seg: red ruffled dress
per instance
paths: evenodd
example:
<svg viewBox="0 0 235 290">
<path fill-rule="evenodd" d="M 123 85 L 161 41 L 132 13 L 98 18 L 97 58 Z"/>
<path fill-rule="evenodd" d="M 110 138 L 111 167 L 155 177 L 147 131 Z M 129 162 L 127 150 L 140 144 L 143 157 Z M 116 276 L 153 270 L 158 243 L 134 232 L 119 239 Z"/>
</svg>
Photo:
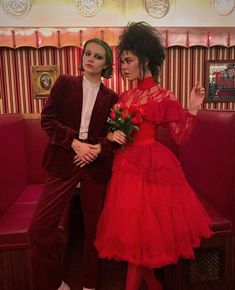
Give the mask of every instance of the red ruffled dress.
<svg viewBox="0 0 235 290">
<path fill-rule="evenodd" d="M 177 262 L 179 257 L 194 258 L 193 248 L 199 246 L 201 238 L 210 237 L 212 233 L 209 227 L 211 221 L 194 193 L 187 182 L 183 173 L 179 162 L 171 151 L 165 146 L 156 140 L 157 136 L 157 128 L 161 125 L 168 126 L 172 136 L 178 144 L 184 143 L 190 135 L 195 122 L 195 116 L 185 113 L 181 106 L 170 91 L 164 89 L 154 83 L 153 78 L 147 78 L 134 89 L 123 94 L 122 101 L 129 105 L 133 102 L 142 108 L 143 114 L 143 121 L 134 136 L 134 141 L 126 145 L 125 149 L 120 149 L 116 152 L 113 165 L 113 172 L 109 183 L 104 207 L 98 225 L 95 245 L 101 258 L 105 258 L 128 261 L 134 264 L 154 268 Z"/>
</svg>

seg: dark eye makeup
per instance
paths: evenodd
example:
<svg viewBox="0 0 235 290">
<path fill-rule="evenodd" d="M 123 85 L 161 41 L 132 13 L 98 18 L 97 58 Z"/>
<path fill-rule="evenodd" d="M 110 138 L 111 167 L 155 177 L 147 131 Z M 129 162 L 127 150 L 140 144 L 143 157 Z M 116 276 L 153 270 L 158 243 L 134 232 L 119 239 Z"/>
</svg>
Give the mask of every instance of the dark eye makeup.
<svg viewBox="0 0 235 290">
<path fill-rule="evenodd" d="M 98 60 L 103 60 L 104 58 L 104 56 L 98 53 L 94 53 L 94 57 Z M 86 50 L 84 54 L 86 56 L 91 56 L 92 54 L 92 52 L 88 50 Z"/>
</svg>

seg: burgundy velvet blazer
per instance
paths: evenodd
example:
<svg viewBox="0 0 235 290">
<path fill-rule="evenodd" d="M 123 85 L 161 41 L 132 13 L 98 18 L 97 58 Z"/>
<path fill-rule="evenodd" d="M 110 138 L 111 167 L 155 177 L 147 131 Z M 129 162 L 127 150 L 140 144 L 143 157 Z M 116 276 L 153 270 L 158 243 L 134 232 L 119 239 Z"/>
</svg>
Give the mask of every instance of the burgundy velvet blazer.
<svg viewBox="0 0 235 290">
<path fill-rule="evenodd" d="M 49 143 L 45 151 L 43 162 L 43 168 L 53 175 L 62 178 L 70 176 L 75 168 L 73 161 L 75 154 L 71 146 L 73 139 L 79 137 L 79 132 L 81 120 L 82 104 L 83 100 L 82 77 L 69 76 L 61 74 L 58 78 L 53 87 L 49 98 L 41 114 L 41 124 L 42 128 L 49 137 Z M 99 91 L 95 102 L 90 121 L 88 132 L 88 137 L 89 143 L 96 144 L 101 142 L 101 152 L 98 158 L 90 164 L 85 166 L 84 168 L 91 170 L 99 181 L 104 182 L 110 177 L 113 155 L 112 144 L 106 138 L 108 127 L 107 119 L 111 108 L 118 100 L 118 95 L 114 92 L 106 87 L 101 83 Z"/>
</svg>

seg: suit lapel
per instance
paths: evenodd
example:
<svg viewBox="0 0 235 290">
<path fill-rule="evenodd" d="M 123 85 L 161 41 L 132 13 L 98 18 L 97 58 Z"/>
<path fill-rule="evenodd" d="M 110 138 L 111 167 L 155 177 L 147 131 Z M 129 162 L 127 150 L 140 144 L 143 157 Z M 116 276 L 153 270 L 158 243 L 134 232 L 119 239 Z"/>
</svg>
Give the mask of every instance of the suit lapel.
<svg viewBox="0 0 235 290">
<path fill-rule="evenodd" d="M 106 111 L 105 105 L 107 100 L 106 101 L 106 96 L 104 92 L 103 85 L 102 83 L 101 86 L 98 92 L 98 93 L 92 112 L 89 127 L 89 135 L 93 135 L 93 132 L 97 126 L 97 123 L 100 118 L 100 116 L 107 112 Z"/>
<path fill-rule="evenodd" d="M 77 80 L 77 82 L 75 82 L 75 86 L 72 89 L 71 95 L 72 95 L 74 99 L 73 103 L 73 107 L 72 110 L 76 112 L 72 115 L 76 114 L 75 115 L 76 117 L 76 123 L 75 127 L 78 128 L 80 128 L 81 120 L 82 109 L 83 103 L 83 94 L 82 81 L 82 77 L 78 77 Z"/>
</svg>

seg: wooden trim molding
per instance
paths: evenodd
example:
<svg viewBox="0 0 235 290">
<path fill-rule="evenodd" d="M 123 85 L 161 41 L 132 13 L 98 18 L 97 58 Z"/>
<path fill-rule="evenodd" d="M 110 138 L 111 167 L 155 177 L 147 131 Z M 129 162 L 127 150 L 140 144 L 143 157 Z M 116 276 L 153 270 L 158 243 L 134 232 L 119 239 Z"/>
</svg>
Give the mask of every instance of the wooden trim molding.
<svg viewBox="0 0 235 290">
<path fill-rule="evenodd" d="M 30 119 L 30 120 L 33 119 L 41 119 L 41 114 L 39 113 L 23 113 L 21 114 L 23 119 L 27 120 Z"/>
</svg>

